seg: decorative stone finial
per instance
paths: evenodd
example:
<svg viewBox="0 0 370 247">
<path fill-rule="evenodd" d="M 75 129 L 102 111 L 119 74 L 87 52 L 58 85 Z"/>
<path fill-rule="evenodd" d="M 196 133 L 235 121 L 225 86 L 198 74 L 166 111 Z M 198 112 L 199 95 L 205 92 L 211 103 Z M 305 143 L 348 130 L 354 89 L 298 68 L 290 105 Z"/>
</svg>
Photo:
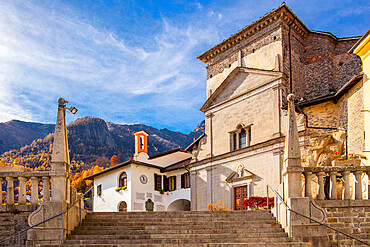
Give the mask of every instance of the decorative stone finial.
<svg viewBox="0 0 370 247">
<path fill-rule="evenodd" d="M 67 101 L 63 98 L 59 98 L 58 101 L 59 105 L 63 105 L 69 102 Z"/>
</svg>

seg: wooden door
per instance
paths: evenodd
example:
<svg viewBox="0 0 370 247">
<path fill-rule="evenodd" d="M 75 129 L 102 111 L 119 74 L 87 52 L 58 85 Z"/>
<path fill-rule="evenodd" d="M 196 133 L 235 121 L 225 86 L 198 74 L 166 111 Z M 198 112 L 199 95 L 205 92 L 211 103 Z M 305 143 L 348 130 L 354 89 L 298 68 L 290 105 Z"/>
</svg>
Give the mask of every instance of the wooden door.
<svg viewBox="0 0 370 247">
<path fill-rule="evenodd" d="M 246 185 L 244 186 L 234 187 L 234 209 L 237 210 L 245 210 L 247 209 L 243 204 L 244 201 L 247 200 L 248 196 L 248 186 Z"/>
</svg>

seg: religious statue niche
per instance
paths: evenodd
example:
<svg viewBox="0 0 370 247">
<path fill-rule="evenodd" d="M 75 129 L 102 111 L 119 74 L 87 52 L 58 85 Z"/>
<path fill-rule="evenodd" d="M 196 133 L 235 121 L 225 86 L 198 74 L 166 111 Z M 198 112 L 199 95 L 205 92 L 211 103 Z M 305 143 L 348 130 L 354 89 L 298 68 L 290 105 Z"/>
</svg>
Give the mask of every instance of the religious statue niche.
<svg viewBox="0 0 370 247">
<path fill-rule="evenodd" d="M 251 172 L 244 168 L 244 165 L 240 163 L 237 167 L 236 171 L 234 171 L 227 177 L 225 181 L 229 183 L 232 183 L 244 180 L 252 180 L 255 175 Z"/>
</svg>

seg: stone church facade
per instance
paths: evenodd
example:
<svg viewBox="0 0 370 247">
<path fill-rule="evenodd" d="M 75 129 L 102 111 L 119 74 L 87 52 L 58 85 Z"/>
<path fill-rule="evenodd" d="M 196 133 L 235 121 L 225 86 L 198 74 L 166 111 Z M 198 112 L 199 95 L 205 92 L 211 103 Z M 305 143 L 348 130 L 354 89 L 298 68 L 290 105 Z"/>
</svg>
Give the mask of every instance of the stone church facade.
<svg viewBox="0 0 370 247">
<path fill-rule="evenodd" d="M 286 5 L 282 5 L 272 11 L 212 48 L 197 58 L 207 64 L 207 99 L 201 109 L 205 116 L 205 133 L 187 148 L 192 151 L 192 161 L 190 165 L 191 177 L 191 210 L 207 210 L 207 204 L 222 201 L 227 208 L 236 210 L 243 209 L 243 200 L 250 196 L 266 196 L 266 184 L 278 190 L 282 182 L 283 153 L 287 118 L 286 105 L 286 97 L 290 92 L 296 95 L 297 115 L 303 166 L 322 166 L 329 165 L 331 155 L 337 151 L 346 155 L 350 151 L 360 154 L 363 138 L 349 134 L 348 122 L 353 121 L 361 125 L 361 120 L 352 120 L 348 104 L 361 104 L 362 93 L 360 83 L 361 61 L 356 55 L 347 53 L 360 37 L 338 38 L 330 33 L 309 30 L 303 23 Z M 347 150 L 350 142 L 357 142 L 358 150 Z"/>
</svg>

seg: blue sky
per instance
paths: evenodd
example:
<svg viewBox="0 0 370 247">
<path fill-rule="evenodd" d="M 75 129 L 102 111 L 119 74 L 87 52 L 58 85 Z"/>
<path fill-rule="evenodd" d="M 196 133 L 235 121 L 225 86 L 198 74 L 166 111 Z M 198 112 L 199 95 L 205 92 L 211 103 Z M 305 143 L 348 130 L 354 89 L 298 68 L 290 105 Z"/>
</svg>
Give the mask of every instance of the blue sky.
<svg viewBox="0 0 370 247">
<path fill-rule="evenodd" d="M 68 114 L 67 121 L 73 121 L 80 117 L 89 116 L 98 117 L 110 122 L 125 124 L 141 123 L 159 128 L 165 128 L 188 133 L 205 117 L 199 110 L 205 100 L 205 90 L 206 76 L 205 64 L 197 60 L 196 57 L 281 4 L 281 1 L 264 0 L 258 1 L 187 1 L 183 0 L 121 1 L 59 1 L 55 0 L 33 1 L 24 0 L 20 1 L 2 0 L 0 4 L 0 123 L 15 119 L 46 123 L 55 123 L 58 97 L 63 97 L 80 110 L 76 115 Z M 361 36 L 370 28 L 370 4 L 366 1 L 299 1 L 285 1 L 295 13 L 310 29 L 331 32 L 338 37 Z"/>
</svg>

